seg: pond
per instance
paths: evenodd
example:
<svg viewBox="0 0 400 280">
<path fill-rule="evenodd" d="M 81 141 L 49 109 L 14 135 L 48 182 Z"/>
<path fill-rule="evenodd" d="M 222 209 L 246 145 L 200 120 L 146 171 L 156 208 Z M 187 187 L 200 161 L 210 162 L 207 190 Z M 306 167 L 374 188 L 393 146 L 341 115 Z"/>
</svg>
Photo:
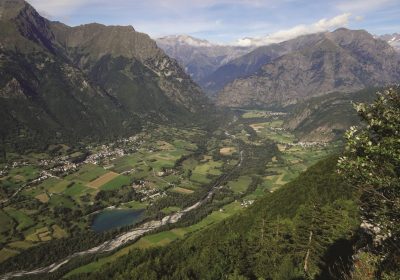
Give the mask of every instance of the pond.
<svg viewBox="0 0 400 280">
<path fill-rule="evenodd" d="M 120 227 L 126 226 L 133 225 L 141 221 L 145 210 L 143 209 L 136 210 L 130 209 L 108 209 L 98 213 L 94 218 L 91 227 L 93 231 L 100 232 L 106 231 Z"/>
</svg>

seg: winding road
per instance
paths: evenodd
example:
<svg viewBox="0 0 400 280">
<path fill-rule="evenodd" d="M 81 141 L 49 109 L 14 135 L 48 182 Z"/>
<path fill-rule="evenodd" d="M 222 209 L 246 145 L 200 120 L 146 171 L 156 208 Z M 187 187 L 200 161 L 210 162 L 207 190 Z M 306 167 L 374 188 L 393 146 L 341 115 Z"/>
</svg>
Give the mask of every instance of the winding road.
<svg viewBox="0 0 400 280">
<path fill-rule="evenodd" d="M 29 271 L 20 271 L 12 272 L 2 275 L 0 279 L 3 280 L 30 275 L 54 272 L 74 258 L 89 255 L 108 252 L 115 250 L 123 245 L 138 239 L 140 237 L 149 232 L 168 224 L 173 224 L 179 221 L 184 214 L 199 207 L 211 199 L 213 194 L 217 187 L 215 185 L 208 193 L 204 199 L 181 211 L 167 216 L 160 220 L 155 220 L 147 222 L 135 228 L 101 244 L 100 245 L 87 250 L 75 253 L 59 261 L 48 266 Z"/>
<path fill-rule="evenodd" d="M 110 252 L 128 243 L 136 240 L 145 234 L 156 229 L 168 224 L 174 224 L 180 220 L 184 214 L 198 208 L 211 199 L 214 193 L 224 181 L 228 180 L 231 175 L 240 167 L 244 159 L 243 151 L 240 151 L 240 159 L 236 166 L 228 173 L 221 175 L 216 181 L 209 192 L 207 193 L 206 197 L 194 204 L 176 213 L 164 217 L 163 219 L 150 221 L 119 235 L 116 237 L 88 250 L 77 252 L 59 261 L 47 266 L 28 271 L 25 270 L 10 272 L 0 276 L 0 280 L 7 280 L 12 278 L 54 272 L 74 258 L 101 253 Z M 225 132 L 228 137 L 235 139 L 235 136 Z"/>
</svg>

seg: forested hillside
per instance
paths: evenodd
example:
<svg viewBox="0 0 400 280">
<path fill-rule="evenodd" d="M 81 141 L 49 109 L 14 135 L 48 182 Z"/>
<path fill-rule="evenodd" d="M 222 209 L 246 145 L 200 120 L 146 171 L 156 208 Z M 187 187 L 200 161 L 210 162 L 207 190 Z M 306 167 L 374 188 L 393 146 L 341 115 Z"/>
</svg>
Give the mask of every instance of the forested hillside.
<svg viewBox="0 0 400 280">
<path fill-rule="evenodd" d="M 211 228 L 196 233 L 182 242 L 178 242 L 164 248 L 144 251 L 136 250 L 112 265 L 104 267 L 100 272 L 87 276 L 80 279 L 279 279 L 303 279 L 323 275 L 338 265 L 339 255 L 341 258 L 341 268 L 346 269 L 347 259 L 352 255 L 351 247 L 352 239 L 359 224 L 357 207 L 352 189 L 342 181 L 336 173 L 337 157 L 331 157 L 312 167 L 295 180 L 273 193 L 267 195 L 248 210 Z"/>
<path fill-rule="evenodd" d="M 75 144 L 82 140 L 104 141 L 137 133 L 146 122 L 169 123 L 189 123 L 203 118 L 194 115 L 210 107 L 202 91 L 179 66 L 177 62 L 166 55 L 148 35 L 138 32 L 131 26 L 107 26 L 99 24 L 88 24 L 75 27 L 70 27 L 58 22 L 52 22 L 41 16 L 33 7 L 23 0 L 1 1 L 0 14 L 0 104 L 0 140 L 7 150 L 25 151 L 29 149 L 45 149 L 48 144 L 57 143 Z"/>
</svg>

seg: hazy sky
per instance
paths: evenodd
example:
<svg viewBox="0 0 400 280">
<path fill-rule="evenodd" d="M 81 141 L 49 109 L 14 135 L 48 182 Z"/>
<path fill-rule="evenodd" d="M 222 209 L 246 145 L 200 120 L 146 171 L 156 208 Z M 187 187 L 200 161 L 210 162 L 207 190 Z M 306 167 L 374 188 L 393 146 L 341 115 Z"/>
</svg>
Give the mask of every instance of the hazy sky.
<svg viewBox="0 0 400 280">
<path fill-rule="evenodd" d="M 323 0 L 319 1 L 305 0 L 188 0 L 95 0 L 28 0 L 42 15 L 53 20 L 58 20 L 70 25 L 76 25 L 93 22 L 97 22 L 109 25 L 131 25 L 138 31 L 147 33 L 153 37 L 175 34 L 186 34 L 220 43 L 233 43 L 247 45 L 250 41 L 242 38 L 249 37 L 257 38 L 251 41 L 261 44 L 279 41 L 307 33 L 334 29 L 338 27 L 344 26 L 354 29 L 365 29 L 374 34 L 380 34 L 400 32 L 400 0 Z"/>
</svg>

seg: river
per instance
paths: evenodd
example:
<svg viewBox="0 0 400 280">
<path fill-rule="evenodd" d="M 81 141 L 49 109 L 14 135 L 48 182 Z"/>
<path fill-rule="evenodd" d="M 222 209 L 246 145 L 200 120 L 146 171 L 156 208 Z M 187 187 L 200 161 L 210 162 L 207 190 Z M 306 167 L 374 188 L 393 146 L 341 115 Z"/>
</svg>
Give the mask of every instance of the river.
<svg viewBox="0 0 400 280">
<path fill-rule="evenodd" d="M 18 271 L 7 273 L 1 276 L 0 280 L 7 280 L 16 277 L 46 273 L 50 273 L 54 272 L 67 263 L 72 259 L 76 257 L 80 257 L 94 254 L 110 252 L 126 244 L 136 240 L 145 234 L 156 229 L 168 224 L 173 224 L 179 221 L 185 213 L 189 212 L 198 208 L 211 199 L 214 193 L 219 187 L 221 183 L 229 179 L 230 175 L 240 167 L 244 159 L 243 151 L 240 151 L 240 159 L 238 163 L 229 173 L 221 175 L 206 196 L 206 197 L 194 204 L 178 212 L 164 217 L 163 219 L 150 221 L 117 236 L 116 237 L 88 250 L 77 252 L 59 261 L 47 266 L 28 271 Z M 227 135 L 235 140 L 234 136 L 226 132 Z"/>
</svg>

